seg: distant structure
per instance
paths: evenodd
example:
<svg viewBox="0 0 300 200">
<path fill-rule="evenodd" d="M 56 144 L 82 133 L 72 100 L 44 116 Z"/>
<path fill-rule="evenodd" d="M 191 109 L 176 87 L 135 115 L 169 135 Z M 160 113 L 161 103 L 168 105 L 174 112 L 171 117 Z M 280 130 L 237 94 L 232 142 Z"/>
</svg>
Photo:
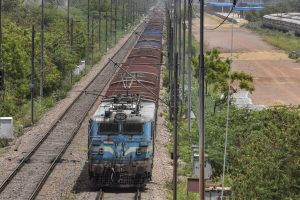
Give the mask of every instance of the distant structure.
<svg viewBox="0 0 300 200">
<path fill-rule="evenodd" d="M 295 34 L 300 36 L 300 13 L 274 13 L 276 14 L 265 15 L 263 18 L 263 25 L 266 27 L 276 29 L 287 32 L 294 32 Z"/>
<path fill-rule="evenodd" d="M 245 16 L 245 12 L 247 11 L 256 10 L 258 11 L 264 9 L 262 0 L 240 0 L 234 9 L 235 13 L 237 13 L 240 18 L 242 18 Z M 209 12 L 222 13 L 228 13 L 231 9 L 233 5 L 232 0 L 210 0 L 206 2 L 206 7 Z"/>
</svg>

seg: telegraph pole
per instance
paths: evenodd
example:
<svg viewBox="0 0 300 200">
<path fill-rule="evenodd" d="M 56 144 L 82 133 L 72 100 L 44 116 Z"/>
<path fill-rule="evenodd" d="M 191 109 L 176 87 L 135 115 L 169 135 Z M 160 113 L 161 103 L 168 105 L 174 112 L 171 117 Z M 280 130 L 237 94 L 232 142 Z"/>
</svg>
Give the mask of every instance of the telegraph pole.
<svg viewBox="0 0 300 200">
<path fill-rule="evenodd" d="M 44 0 L 42 0 L 42 11 L 41 15 L 42 13 L 41 22 L 41 75 L 40 79 L 41 77 L 40 84 L 40 96 L 41 100 L 43 100 L 43 96 L 44 96 L 43 92 L 44 78 Z"/>
<path fill-rule="evenodd" d="M 199 195 L 201 200 L 204 200 L 205 196 L 205 188 L 204 171 L 205 165 L 204 167 L 205 159 L 205 152 L 204 154 L 205 146 L 205 101 L 204 103 L 205 94 L 204 79 L 205 75 L 204 56 L 204 0 L 199 0 L 200 2 L 200 47 L 199 74 L 199 105 L 199 116 L 200 114 L 199 121 L 199 165 L 200 163 L 199 171 L 200 169 L 199 176 L 200 174 L 199 181 Z"/>
<path fill-rule="evenodd" d="M 34 42 L 35 38 L 35 28 L 33 24 L 32 27 L 32 44 L 31 61 L 31 68 L 32 66 L 31 73 L 31 82 L 30 86 L 31 92 L 31 123 L 33 126 L 34 122 L 34 96 L 35 80 L 34 82 L 35 78 L 34 62 L 35 52 L 35 40 Z"/>
</svg>

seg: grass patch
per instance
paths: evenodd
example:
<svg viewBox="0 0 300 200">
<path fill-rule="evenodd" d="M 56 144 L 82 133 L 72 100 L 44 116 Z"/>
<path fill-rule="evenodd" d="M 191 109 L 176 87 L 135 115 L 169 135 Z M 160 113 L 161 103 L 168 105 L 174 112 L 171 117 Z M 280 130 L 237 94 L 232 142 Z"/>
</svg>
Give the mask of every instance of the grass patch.
<svg viewBox="0 0 300 200">
<path fill-rule="evenodd" d="M 250 22 L 246 27 L 262 35 L 263 36 L 263 40 L 272 45 L 280 49 L 284 50 L 288 52 L 295 51 L 300 51 L 300 37 L 298 37 L 291 33 L 286 33 L 278 30 L 266 28 L 263 27 L 261 21 L 257 21 L 259 22 Z"/>
</svg>

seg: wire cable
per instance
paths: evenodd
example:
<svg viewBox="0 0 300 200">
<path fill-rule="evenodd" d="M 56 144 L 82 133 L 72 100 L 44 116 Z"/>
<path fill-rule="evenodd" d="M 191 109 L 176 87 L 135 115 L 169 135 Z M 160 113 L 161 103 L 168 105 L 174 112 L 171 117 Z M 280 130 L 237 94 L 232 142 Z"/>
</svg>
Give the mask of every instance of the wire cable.
<svg viewBox="0 0 300 200">
<path fill-rule="evenodd" d="M 109 61 L 113 63 L 115 67 L 119 68 L 125 72 L 127 74 L 133 79 L 139 83 L 144 88 L 152 94 L 158 99 L 166 105 L 169 106 L 168 103 L 169 102 L 166 102 L 157 95 L 150 89 L 146 86 L 139 80 L 135 77 L 123 67 L 118 63 L 113 61 L 110 57 L 109 60 Z"/>
<path fill-rule="evenodd" d="M 230 102 L 230 82 L 231 76 L 229 72 L 229 76 L 228 81 L 229 82 L 228 87 L 227 103 L 226 120 L 226 128 L 225 135 L 224 150 L 223 165 L 222 180 L 222 184 L 221 199 L 223 200 L 224 192 L 225 173 L 226 167 L 227 148 L 228 138 L 229 120 Z M 231 41 L 231 51 L 230 58 L 232 62 L 233 56 L 233 42 L 234 24 L 232 19 Z"/>
<path fill-rule="evenodd" d="M 205 29 L 208 30 L 215 30 L 222 26 L 226 21 L 229 17 L 230 15 L 233 11 L 236 6 L 238 0 L 234 0 L 233 3 L 233 7 L 232 5 L 231 9 L 228 14 L 222 22 L 217 26 L 211 29 Z"/>
</svg>

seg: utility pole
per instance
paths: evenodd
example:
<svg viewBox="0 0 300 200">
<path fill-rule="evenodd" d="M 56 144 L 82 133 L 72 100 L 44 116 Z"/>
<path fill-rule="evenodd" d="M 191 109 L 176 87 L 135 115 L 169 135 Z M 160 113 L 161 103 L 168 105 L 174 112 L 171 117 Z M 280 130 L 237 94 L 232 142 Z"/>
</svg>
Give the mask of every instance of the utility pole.
<svg viewBox="0 0 300 200">
<path fill-rule="evenodd" d="M 98 28 L 98 40 L 99 50 L 101 53 L 101 27 L 102 23 L 101 8 L 101 0 L 99 0 L 98 3 L 99 8 L 98 9 L 98 14 L 99 16 L 98 21 L 99 19 L 98 25 L 99 23 Z"/>
<path fill-rule="evenodd" d="M 43 96 L 44 96 L 43 92 L 44 78 L 44 0 L 42 0 L 42 11 L 41 15 L 42 13 L 41 22 L 41 75 L 40 80 L 41 78 L 40 83 L 40 96 L 41 100 L 43 100 Z"/>
<path fill-rule="evenodd" d="M 91 64 L 93 64 L 94 49 L 94 17 L 92 17 L 92 31 L 91 35 L 92 33 L 91 38 Z"/>
<path fill-rule="evenodd" d="M 180 111 L 181 115 L 179 116 L 182 116 L 183 104 L 185 100 L 185 71 L 186 59 L 185 61 L 186 55 L 186 1 L 188 0 L 182 0 L 184 1 L 184 5 L 183 22 L 183 51 L 182 68 L 182 94 L 181 109 L 181 113 Z"/>
<path fill-rule="evenodd" d="M 174 139 L 173 158 L 173 200 L 177 200 L 177 172 L 178 148 L 178 106 L 178 51 L 175 55 L 174 75 L 174 110 L 174 122 L 173 120 L 174 126 Z"/>
<path fill-rule="evenodd" d="M 87 64 L 89 64 L 89 59 L 90 43 L 90 0 L 88 0 L 88 14 L 87 25 L 87 29 L 88 35 L 87 33 L 88 39 L 87 44 L 87 48 L 86 53 L 87 51 L 86 60 Z"/>
<path fill-rule="evenodd" d="M 34 66 L 35 50 L 35 28 L 33 24 L 32 26 L 32 42 L 31 59 L 31 82 L 30 86 L 31 92 L 31 123 L 33 126 L 34 122 L 34 96 L 35 80 L 35 73 Z"/>
<path fill-rule="evenodd" d="M 204 171 L 205 155 L 204 150 L 205 152 L 205 101 L 204 103 L 205 93 L 204 80 L 205 76 L 204 55 L 204 0 L 199 0 L 200 2 L 200 47 L 199 74 L 199 116 L 200 114 L 199 121 L 199 165 L 200 163 L 199 171 L 200 169 L 199 176 L 199 195 L 201 200 L 204 200 L 205 196 L 205 186 Z"/>
<path fill-rule="evenodd" d="M 111 48 L 113 44 L 112 45 L 113 41 L 113 38 L 112 40 L 113 35 L 113 31 L 112 26 L 113 28 L 113 21 L 112 23 L 113 18 L 112 20 L 113 16 L 113 0 L 111 0 L 110 3 L 110 44 Z"/>
<path fill-rule="evenodd" d="M 68 0 L 67 3 L 67 32 L 68 36 L 67 37 L 69 38 L 67 38 L 70 46 L 70 0 Z"/>
<path fill-rule="evenodd" d="M 107 52 L 108 44 L 108 12 L 105 13 L 106 22 L 105 27 L 106 25 L 105 34 L 105 45 L 106 49 L 105 47 L 105 52 Z"/>
<path fill-rule="evenodd" d="M 71 26 L 70 31 L 71 29 L 70 38 L 70 45 L 72 49 L 73 46 L 73 33 L 74 25 L 74 21 L 72 17 L 71 22 Z"/>
<path fill-rule="evenodd" d="M 4 102 L 4 95 L 5 85 L 4 87 L 5 81 L 5 68 L 3 64 L 2 46 L 2 0 L 0 0 L 0 97 L 2 93 L 3 97 L 2 101 Z"/>
<path fill-rule="evenodd" d="M 115 35 L 114 33 L 115 38 L 114 36 L 115 44 L 117 43 L 117 19 L 118 21 L 117 14 L 117 7 L 118 1 L 117 0 L 113 0 L 115 1 L 115 11 L 114 18 L 115 16 L 114 25 L 114 29 L 115 29 L 114 31 Z"/>
<path fill-rule="evenodd" d="M 124 31 L 125 27 L 124 19 L 125 9 L 124 11 L 125 7 L 125 0 L 122 0 L 122 31 Z"/>
<path fill-rule="evenodd" d="M 128 7 L 129 9 L 128 4 L 128 0 L 124 0 L 126 1 L 126 10 L 125 19 L 126 29 L 127 31 L 128 23 Z"/>
<path fill-rule="evenodd" d="M 188 113 L 187 119 L 188 117 L 188 133 L 190 143 L 191 141 L 191 81 L 192 77 L 191 73 L 192 69 L 191 70 L 192 60 L 192 54 L 191 50 L 192 42 L 192 0 L 188 0 L 188 111 L 187 115 Z"/>
<path fill-rule="evenodd" d="M 180 67 L 181 63 L 181 58 L 182 54 L 181 56 L 182 51 L 181 46 L 182 48 L 181 42 L 182 44 L 181 30 L 181 26 L 182 28 L 181 23 L 182 23 L 181 16 L 181 0 L 178 0 L 178 12 L 179 10 L 178 15 L 178 43 L 179 41 L 178 48 L 179 55 L 178 57 L 179 61 L 177 62 L 179 63 L 178 68 L 178 74 L 179 74 L 178 76 L 180 77 L 180 73 L 182 73 L 181 66 Z M 182 103 L 183 99 L 181 99 L 181 101 Z M 179 81 L 180 83 L 180 79 L 178 79 Z M 180 97 L 182 98 L 182 96 Z"/>
</svg>

